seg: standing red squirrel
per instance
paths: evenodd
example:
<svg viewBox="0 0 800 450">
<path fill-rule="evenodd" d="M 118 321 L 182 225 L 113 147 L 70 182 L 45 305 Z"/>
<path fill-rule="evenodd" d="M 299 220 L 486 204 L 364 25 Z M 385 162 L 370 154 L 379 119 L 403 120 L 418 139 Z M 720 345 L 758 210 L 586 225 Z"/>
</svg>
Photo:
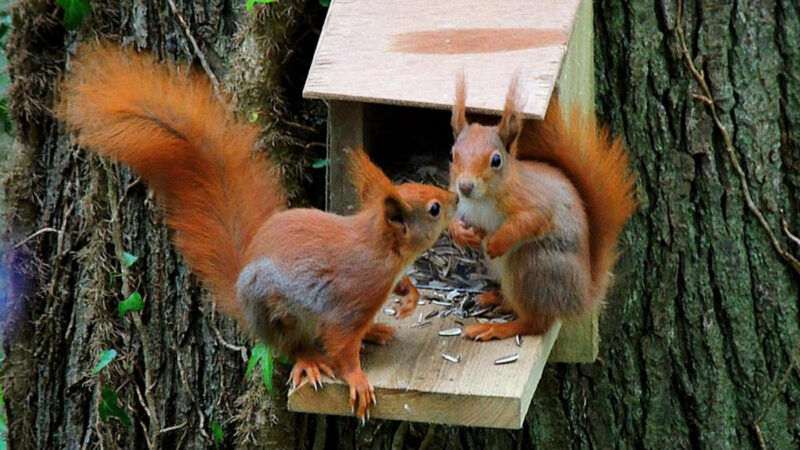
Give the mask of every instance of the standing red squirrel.
<svg viewBox="0 0 800 450">
<path fill-rule="evenodd" d="M 190 72 L 177 73 L 175 66 L 155 64 L 149 56 L 132 54 L 108 45 L 81 48 L 63 85 L 59 115 L 76 133 L 78 144 L 127 164 L 147 181 L 165 210 L 167 224 L 173 229 L 176 248 L 195 272 L 214 293 L 221 310 L 245 323 L 254 335 L 294 361 L 291 379 L 295 387 L 305 379 L 318 387 L 324 374 L 333 378 L 335 369 L 350 387 L 350 405 L 363 421 L 376 397 L 359 361 L 362 340 L 384 342 L 394 334 L 394 328 L 372 321 L 407 266 L 442 233 L 455 210 L 457 195 L 435 187 L 408 183 L 396 186 L 360 150 L 352 153 L 351 170 L 363 206 L 356 215 L 344 217 L 311 209 L 286 209 L 281 181 L 266 158 L 251 156 L 259 130 L 255 126 L 236 121 L 227 107 L 216 100 L 206 78 Z M 398 292 L 411 294 L 409 287 L 400 282 Z"/>
<path fill-rule="evenodd" d="M 451 158 L 451 187 L 460 197 L 457 215 L 450 224 L 450 231 L 457 244 L 484 250 L 491 271 L 501 282 L 501 291 L 484 293 L 477 300 L 483 306 L 495 305 L 518 316 L 512 322 L 469 325 L 464 332 L 467 338 L 479 340 L 501 339 L 519 335 L 546 333 L 556 319 L 582 314 L 596 305 L 604 296 L 609 283 L 609 272 L 616 260 L 615 245 L 624 224 L 636 208 L 633 179 L 628 168 L 628 157 L 619 140 L 611 140 L 607 131 L 597 126 L 595 118 L 574 114 L 566 124 L 555 96 L 543 121 L 523 121 L 518 111 L 516 81 L 510 88 L 502 117 L 496 127 L 467 123 L 465 112 L 465 89 L 463 79 L 459 79 L 451 123 L 455 137 Z"/>
</svg>

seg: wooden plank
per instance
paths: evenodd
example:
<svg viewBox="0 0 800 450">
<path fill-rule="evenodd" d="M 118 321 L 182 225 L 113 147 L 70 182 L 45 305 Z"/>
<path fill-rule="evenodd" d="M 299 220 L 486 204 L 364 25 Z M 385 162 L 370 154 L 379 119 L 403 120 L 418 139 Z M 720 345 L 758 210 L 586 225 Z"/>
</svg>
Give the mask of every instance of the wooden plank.
<svg viewBox="0 0 800 450">
<path fill-rule="evenodd" d="M 350 181 L 348 167 L 349 158 L 345 152 L 346 149 L 366 148 L 366 127 L 364 121 L 364 104 L 356 102 L 329 101 L 328 138 L 327 155 L 329 162 L 326 172 L 326 210 L 346 215 L 352 214 L 358 206 L 354 188 Z"/>
<path fill-rule="evenodd" d="M 594 55 L 593 34 L 593 5 L 591 0 L 583 0 L 580 5 L 568 46 L 568 50 L 562 64 L 557 84 L 560 105 L 563 111 L 576 106 L 586 113 L 594 113 L 595 107 Z"/>
<path fill-rule="evenodd" d="M 578 363 L 593 363 L 597 357 L 599 349 L 599 334 L 598 311 L 596 310 L 589 313 L 573 318 L 564 320 L 557 340 L 549 357 L 549 362 Z"/>
<path fill-rule="evenodd" d="M 398 327 L 397 337 L 384 347 L 366 344 L 362 352 L 362 364 L 376 391 L 377 403 L 370 414 L 372 418 L 487 427 L 517 429 L 521 427 L 551 348 L 560 328 L 559 322 L 544 336 L 522 338 L 522 347 L 517 347 L 514 339 L 481 343 L 467 340 L 462 337 L 442 337 L 437 334 L 439 330 L 458 326 L 453 315 L 443 318 L 432 318 L 433 325 L 423 328 L 410 328 L 418 322 L 419 313 L 425 314 L 442 308 L 432 304 L 420 306 L 408 319 L 399 321 L 380 312 L 377 320 Z M 304 386 L 290 393 L 288 401 L 289 409 L 293 411 L 351 416 L 346 386 L 340 382 L 332 382 L 316 392 L 311 386 Z M 494 365 L 495 359 L 515 353 L 520 355 L 518 362 L 505 365 Z M 454 364 L 443 359 L 442 353 L 462 356 L 461 363 Z M 474 323 L 475 319 L 464 319 L 467 324 Z"/>
<path fill-rule="evenodd" d="M 584 0 L 581 4 L 571 36 L 567 53 L 562 65 L 557 86 L 561 108 L 567 116 L 572 107 L 577 107 L 587 114 L 594 114 L 594 92 L 593 23 L 592 0 Z M 564 321 L 562 328 L 549 359 L 552 362 L 589 363 L 596 359 L 599 347 L 598 311 L 596 310 L 583 316 Z"/>
<path fill-rule="evenodd" d="M 507 88 L 515 73 L 520 73 L 526 100 L 522 110 L 527 117 L 542 118 L 558 76 L 580 0 L 506 0 L 498 3 L 479 0 L 462 0 L 457 3 L 427 0 L 408 0 L 401 2 L 390 0 L 334 0 L 329 11 L 304 90 L 305 97 L 420 106 L 447 109 L 451 108 L 456 75 L 463 70 L 467 80 L 467 110 L 498 115 L 502 110 Z"/>
</svg>

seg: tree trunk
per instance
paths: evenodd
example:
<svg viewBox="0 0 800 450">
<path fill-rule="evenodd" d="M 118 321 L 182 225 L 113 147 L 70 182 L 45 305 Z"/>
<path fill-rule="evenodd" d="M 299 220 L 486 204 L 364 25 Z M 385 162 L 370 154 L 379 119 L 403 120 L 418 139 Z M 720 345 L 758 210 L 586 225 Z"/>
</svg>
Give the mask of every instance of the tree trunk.
<svg viewBox="0 0 800 450">
<path fill-rule="evenodd" d="M 279 367 L 271 397 L 256 374 L 245 380 L 246 359 L 238 346 L 251 346 L 232 322 L 214 314 L 168 242 L 168 235 L 144 188 L 130 172 L 79 151 L 47 112 L 57 95 L 56 82 L 75 43 L 98 36 L 197 63 L 199 54 L 232 94 L 243 116 L 257 112 L 265 131 L 264 147 L 278 152 L 297 199 L 308 198 L 308 152 L 297 151 L 310 140 L 318 141 L 324 112 L 318 103 L 300 101 L 300 91 L 325 10 L 315 2 L 277 1 L 245 12 L 240 2 L 175 1 L 200 50 L 195 50 L 168 2 L 92 2 L 92 13 L 77 34 L 64 33 L 54 1 L 28 0 L 16 6 L 9 55 L 14 85 L 9 95 L 18 136 L 6 186 L 9 245 L 25 241 L 7 262 L 22 300 L 6 308 L 4 383 L 12 448 L 140 447 L 209 447 L 215 439 L 214 424 L 221 424 L 223 446 L 236 447 L 249 443 L 280 448 L 721 448 L 798 448 L 800 440 L 800 277 L 776 252 L 765 229 L 744 201 L 746 186 L 780 245 L 797 255 L 800 250 L 781 229 L 781 210 L 796 235 L 800 224 L 800 5 L 791 1 L 733 2 L 701 0 L 684 3 L 681 20 L 690 57 L 706 83 L 745 175 L 745 186 L 730 162 L 723 131 L 715 125 L 705 95 L 684 61 L 677 30 L 676 2 L 631 0 L 595 3 L 595 47 L 598 114 L 627 142 L 639 180 L 640 210 L 625 231 L 615 283 L 601 315 L 601 357 L 594 365 L 550 364 L 545 370 L 522 431 L 502 431 L 374 421 L 360 428 L 354 419 L 291 414 L 285 411 L 285 367 Z M 113 388 L 135 424 L 129 428 L 100 418 L 101 387 Z M 144 311 L 119 318 L 115 305 L 134 289 L 146 299 Z M 112 348 L 120 353 L 115 361 L 96 375 L 90 373 L 101 351 Z M 140 258 L 126 271 L 116 256 L 124 250 Z"/>
<path fill-rule="evenodd" d="M 4 383 L 12 448 L 147 447 L 205 448 L 212 445 L 218 425 L 228 447 L 254 441 L 292 448 L 299 438 L 292 430 L 306 419 L 285 412 L 283 385 L 270 398 L 258 375 L 245 379 L 247 340 L 232 321 L 215 314 L 195 278 L 189 275 L 168 240 L 168 233 L 143 184 L 128 170 L 79 151 L 48 111 L 57 96 L 57 81 L 78 41 L 105 39 L 183 61 L 191 61 L 211 73 L 234 95 L 243 116 L 257 115 L 264 129 L 262 146 L 278 153 L 290 192 L 296 199 L 307 181 L 298 168 L 309 167 L 310 152 L 301 152 L 306 142 L 323 140 L 323 107 L 298 100 L 325 10 L 317 2 L 283 1 L 246 11 L 242 1 L 92 1 L 92 11 L 76 33 L 65 33 L 56 1 L 21 1 L 13 10 L 13 30 L 8 50 L 13 81 L 9 96 L 18 136 L 6 189 L 10 245 L 36 235 L 17 248 L 7 266 L 14 270 L 21 299 L 7 321 L 4 334 L 8 357 Z M 134 426 L 126 429 L 114 420 L 103 421 L 98 413 L 103 388 L 115 389 Z M 135 290 L 141 293 L 146 307 L 140 312 L 118 317 L 116 305 Z M 102 350 L 116 349 L 118 358 L 96 375 L 90 373 Z M 136 255 L 139 261 L 126 270 L 118 257 L 123 251 Z"/>
</svg>

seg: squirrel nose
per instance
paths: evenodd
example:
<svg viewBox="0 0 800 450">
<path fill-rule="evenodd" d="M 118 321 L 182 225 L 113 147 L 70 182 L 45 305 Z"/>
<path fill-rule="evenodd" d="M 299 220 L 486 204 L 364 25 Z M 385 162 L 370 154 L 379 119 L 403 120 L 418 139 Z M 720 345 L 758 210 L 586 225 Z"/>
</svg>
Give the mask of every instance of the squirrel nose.
<svg viewBox="0 0 800 450">
<path fill-rule="evenodd" d="M 464 197 L 469 197 L 474 187 L 474 182 L 470 181 L 461 181 L 458 185 L 459 190 Z"/>
</svg>

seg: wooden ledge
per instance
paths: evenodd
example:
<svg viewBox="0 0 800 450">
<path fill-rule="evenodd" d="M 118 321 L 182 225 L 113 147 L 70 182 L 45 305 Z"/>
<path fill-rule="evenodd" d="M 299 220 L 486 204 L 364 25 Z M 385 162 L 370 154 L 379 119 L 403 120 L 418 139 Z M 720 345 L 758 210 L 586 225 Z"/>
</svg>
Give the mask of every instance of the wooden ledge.
<svg viewBox="0 0 800 450">
<path fill-rule="evenodd" d="M 433 317 L 432 325 L 422 328 L 410 328 L 418 322 L 419 312 L 425 314 L 443 307 L 430 304 L 420 306 L 409 318 L 399 321 L 381 312 L 377 320 L 397 327 L 397 337 L 384 347 L 366 343 L 362 353 L 362 365 L 376 391 L 377 403 L 370 412 L 373 418 L 498 428 L 517 429 L 521 427 L 548 356 L 561 326 L 559 321 L 543 336 L 527 336 L 522 338 L 520 348 L 513 339 L 478 343 L 466 340 L 463 336 L 445 337 L 437 335 L 440 330 L 459 326 L 454 320 L 461 320 L 466 324 L 475 323 L 475 318 L 459 319 L 452 314 L 445 318 Z M 347 387 L 340 381 L 326 384 L 319 392 L 307 385 L 290 393 L 288 400 L 289 410 L 299 412 L 351 416 Z M 512 354 L 519 354 L 519 359 L 513 363 L 495 366 L 494 360 Z M 456 364 L 444 360 L 442 353 L 461 357 L 461 362 Z"/>
</svg>

